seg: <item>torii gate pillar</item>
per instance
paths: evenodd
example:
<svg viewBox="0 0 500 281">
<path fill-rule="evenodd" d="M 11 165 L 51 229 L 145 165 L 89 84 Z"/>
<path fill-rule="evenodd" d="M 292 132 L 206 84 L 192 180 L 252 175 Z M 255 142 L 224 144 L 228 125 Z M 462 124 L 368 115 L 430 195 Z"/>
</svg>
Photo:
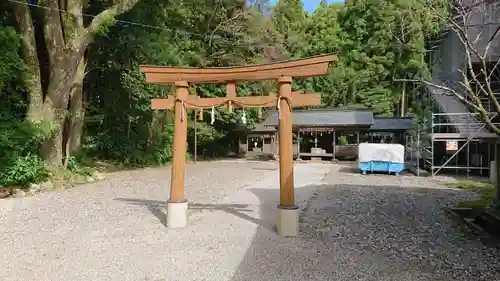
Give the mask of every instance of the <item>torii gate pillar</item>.
<svg viewBox="0 0 500 281">
<path fill-rule="evenodd" d="M 187 225 L 188 217 L 188 202 L 185 198 L 184 193 L 184 174 L 186 153 L 187 137 L 187 128 L 188 120 L 183 101 L 187 99 L 189 91 L 188 90 L 189 86 L 187 82 L 175 82 L 175 99 L 174 108 L 175 114 L 173 142 L 172 149 L 173 147 L 171 178 L 170 198 L 167 202 L 167 227 L 172 228 L 182 228 Z"/>
<path fill-rule="evenodd" d="M 282 236 L 298 236 L 299 230 L 299 208 L 295 205 L 294 190 L 293 154 L 292 125 L 292 107 L 289 102 L 291 98 L 291 91 L 292 77 L 281 77 L 277 80 L 279 88 L 279 104 L 280 108 L 278 128 L 279 138 L 279 156 L 280 178 L 280 204 L 278 205 L 276 226 L 278 233 Z"/>
</svg>

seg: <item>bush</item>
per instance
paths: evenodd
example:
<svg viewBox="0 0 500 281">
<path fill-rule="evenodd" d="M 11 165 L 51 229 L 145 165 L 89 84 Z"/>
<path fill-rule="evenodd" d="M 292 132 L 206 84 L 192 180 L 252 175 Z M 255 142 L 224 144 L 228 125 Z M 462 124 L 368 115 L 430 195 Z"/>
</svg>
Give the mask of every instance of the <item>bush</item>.
<svg viewBox="0 0 500 281">
<path fill-rule="evenodd" d="M 72 156 L 70 156 L 67 169 L 73 173 L 85 176 L 92 176 L 95 172 L 93 169 L 86 165 L 76 157 Z"/>
<path fill-rule="evenodd" d="M 129 168 L 134 167 L 141 167 L 162 165 L 171 161 L 172 155 L 173 127 L 168 125 L 163 131 L 157 130 L 154 136 L 149 137 L 147 125 L 139 126 L 129 133 L 124 135 L 123 131 L 118 129 L 120 125 L 116 126 L 109 130 L 104 130 L 96 136 L 87 136 L 84 138 L 83 151 L 87 156 L 105 160 L 109 160 L 120 166 Z M 140 135 L 138 131 L 144 132 Z"/>
<path fill-rule="evenodd" d="M 0 180 L 0 184 L 6 186 L 16 186 L 27 187 L 31 183 L 37 183 L 42 181 L 49 177 L 49 173 L 45 167 L 41 158 L 37 155 L 29 154 L 25 156 L 20 156 L 12 157 L 10 162 L 4 168 L 2 172 L 2 177 Z"/>
<path fill-rule="evenodd" d="M 0 185 L 7 186 L 20 186 L 25 187 L 32 183 L 36 183 L 42 181 L 51 175 L 50 174 L 38 154 L 39 148 L 46 135 L 43 125 L 35 125 L 23 122 L 4 122 L 0 124 Z"/>
</svg>

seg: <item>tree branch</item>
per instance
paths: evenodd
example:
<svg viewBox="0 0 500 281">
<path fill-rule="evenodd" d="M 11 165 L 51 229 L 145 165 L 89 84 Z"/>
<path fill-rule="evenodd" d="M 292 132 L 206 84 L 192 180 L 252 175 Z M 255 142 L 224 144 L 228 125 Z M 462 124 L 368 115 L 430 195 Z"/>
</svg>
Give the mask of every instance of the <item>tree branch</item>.
<svg viewBox="0 0 500 281">
<path fill-rule="evenodd" d="M 482 65 L 482 69 L 481 71 L 486 80 L 488 76 L 486 69 L 486 64 L 485 55 L 481 56 L 478 51 L 474 48 L 470 42 L 467 34 L 463 27 L 454 21 L 452 21 L 453 26 L 452 29 L 456 32 L 459 39 L 464 46 L 464 50 L 467 56 L 466 58 L 467 62 L 466 63 L 473 81 L 478 86 L 480 90 L 484 95 L 488 97 L 493 104 L 495 108 L 496 112 L 500 112 L 500 105 L 494 96 L 491 90 L 491 85 L 488 84 L 485 88 L 479 79 L 474 70 L 473 65 L 473 59 L 471 54 L 471 50 L 480 60 Z M 464 79 L 468 79 L 468 77 L 464 76 Z"/>
<path fill-rule="evenodd" d="M 114 19 L 117 16 L 130 10 L 139 0 L 115 0 L 118 1 L 114 5 L 98 14 L 91 22 L 82 35 L 75 39 L 72 45 L 74 49 L 78 52 L 84 49 L 93 41 L 95 37 L 99 32 L 106 24 L 110 24 Z"/>
<path fill-rule="evenodd" d="M 452 93 L 475 111 L 479 113 L 482 119 L 491 130 L 500 135 L 500 129 L 489 119 L 487 110 L 483 106 L 480 95 L 486 96 L 493 106 L 498 115 L 500 112 L 500 105 L 491 87 L 491 73 L 488 73 L 487 59 L 486 59 L 493 41 L 500 31 L 498 26 L 487 42 L 483 52 L 476 48 L 478 41 L 480 44 L 482 38 L 486 36 L 484 30 L 486 23 L 484 17 L 489 16 L 489 12 L 481 12 L 481 9 L 489 5 L 488 1 L 482 0 L 467 2 L 460 1 L 457 5 L 456 1 L 450 0 L 448 3 L 453 12 L 451 18 L 442 18 L 449 22 L 450 29 L 453 30 L 464 47 L 465 59 L 464 65 L 468 71 L 467 75 L 459 66 L 458 70 L 461 74 L 463 80 L 458 82 L 461 86 L 465 88 L 470 99 L 470 101 L 462 95 L 458 93 L 453 89 L 422 81 L 426 84 Z M 483 18 L 482 24 L 478 25 L 480 29 L 471 31 L 478 34 L 469 34 L 469 27 L 473 26 L 470 21 L 477 20 L 481 15 Z M 479 60 L 481 68 L 478 73 L 474 68 L 475 57 Z M 478 89 L 473 89 L 471 83 L 477 84 Z M 498 65 L 498 61 L 492 69 L 496 69 Z M 434 12 L 438 17 L 443 17 L 435 11 Z M 484 81 L 480 78 L 484 76 Z"/>
<path fill-rule="evenodd" d="M 393 79 L 394 81 L 399 82 L 416 82 L 425 84 L 425 85 L 451 93 L 450 95 L 452 95 L 456 97 L 467 105 L 473 108 L 474 110 L 481 111 L 481 108 L 476 105 L 468 100 L 462 95 L 457 92 L 453 89 L 448 87 L 439 85 L 431 82 L 420 79 Z M 445 93 L 442 94 L 446 95 Z"/>
<path fill-rule="evenodd" d="M 45 0 L 39 2 L 48 8 L 44 10 L 44 33 L 45 41 L 49 54 L 50 64 L 54 65 L 58 58 L 58 54 L 62 51 L 65 45 L 64 37 L 59 10 L 60 10 L 58 0 Z"/>
<path fill-rule="evenodd" d="M 214 30 L 212 32 L 210 36 L 209 42 L 209 46 L 211 46 L 211 44 L 213 37 L 218 30 L 220 28 L 225 24 L 226 24 L 234 20 L 235 20 L 241 16 L 245 14 L 245 12 L 240 12 L 235 16 L 226 20 L 218 24 Z"/>
<path fill-rule="evenodd" d="M 83 16 L 83 12 L 84 6 L 83 0 L 58 0 L 64 2 L 64 10 L 67 12 L 62 14 L 62 24 L 65 36 L 66 43 L 70 42 L 80 34 L 82 33 L 84 27 Z"/>
<path fill-rule="evenodd" d="M 394 79 L 394 81 L 401 82 L 418 82 L 450 93 L 456 97 L 470 107 L 480 115 L 481 119 L 487 126 L 490 129 L 496 134 L 500 134 L 500 129 L 493 123 L 489 113 L 482 105 L 482 104 L 476 95 L 472 93 L 471 97 L 473 98 L 474 102 L 469 101 L 462 95 L 457 92 L 453 89 L 448 87 L 439 85 L 434 83 L 419 79 Z M 495 116 L 499 114 L 495 113 Z"/>
</svg>

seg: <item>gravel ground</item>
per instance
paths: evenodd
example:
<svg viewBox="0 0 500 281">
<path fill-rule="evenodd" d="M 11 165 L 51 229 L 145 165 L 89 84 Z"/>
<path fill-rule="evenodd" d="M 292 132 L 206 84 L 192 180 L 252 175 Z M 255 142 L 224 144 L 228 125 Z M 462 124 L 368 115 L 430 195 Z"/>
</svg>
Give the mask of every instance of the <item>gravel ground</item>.
<svg viewBox="0 0 500 281">
<path fill-rule="evenodd" d="M 217 227 L 196 224 L 196 216 L 203 208 L 192 210 L 193 227 L 180 231 L 169 231 L 164 226 L 164 216 L 161 209 L 169 193 L 170 167 L 114 173 L 105 181 L 81 186 L 62 192 L 49 192 L 31 197 L 6 199 L 0 201 L 0 250 L 0 280 L 74 281 L 127 280 L 187 280 L 174 268 L 185 266 L 178 263 L 176 255 L 188 253 L 203 236 L 192 234 L 193 229 L 206 232 L 214 240 L 217 236 Z M 276 175 L 275 164 L 227 162 L 208 162 L 186 166 L 186 197 L 194 204 L 205 204 L 209 210 L 211 204 L 261 179 Z M 200 276 L 201 272 L 191 272 L 192 277 Z"/>
<path fill-rule="evenodd" d="M 168 196 L 169 168 L 150 169 L 117 173 L 105 181 L 78 187 L 64 192 L 52 192 L 26 198 L 17 198 L 0 201 L 0 240 L 4 242 L 0 249 L 0 280 L 75 281 L 128 280 L 132 281 L 195 280 L 204 281 L 281 280 L 362 280 L 413 281 L 426 280 L 447 281 L 500 280 L 500 251 L 475 236 L 465 235 L 440 209 L 472 195 L 442 188 L 427 179 L 408 176 L 360 175 L 352 172 L 347 166 L 330 164 L 295 164 L 296 199 L 302 209 L 300 238 L 280 238 L 274 228 L 276 205 L 279 199 L 279 177 L 276 163 L 220 161 L 187 166 L 186 196 L 190 201 L 190 224 L 186 229 L 168 230 L 164 227 L 164 201 Z"/>
<path fill-rule="evenodd" d="M 324 179 L 329 185 L 322 189 L 311 199 L 307 208 L 302 217 L 302 234 L 305 239 L 320 241 L 327 248 L 329 254 L 338 255 L 340 260 L 332 271 L 344 273 L 343 280 L 437 280 L 441 281 L 454 280 L 474 281 L 479 280 L 500 280 L 500 251 L 498 241 L 487 236 L 482 237 L 467 232 L 457 221 L 452 219 L 443 212 L 443 207 L 453 207 L 458 200 L 472 199 L 475 195 L 441 187 L 428 179 L 407 175 L 400 177 L 385 175 L 374 175 L 360 176 L 347 165 L 339 165 Z"/>
</svg>

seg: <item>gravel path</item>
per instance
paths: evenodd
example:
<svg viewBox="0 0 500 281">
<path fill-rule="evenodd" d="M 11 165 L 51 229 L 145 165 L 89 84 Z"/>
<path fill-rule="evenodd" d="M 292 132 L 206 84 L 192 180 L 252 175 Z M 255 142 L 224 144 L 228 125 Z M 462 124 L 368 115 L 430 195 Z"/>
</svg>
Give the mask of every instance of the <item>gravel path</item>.
<svg viewBox="0 0 500 281">
<path fill-rule="evenodd" d="M 443 213 L 443 207 L 453 207 L 456 201 L 473 198 L 472 194 L 440 187 L 428 179 L 411 176 L 396 177 L 388 175 L 374 175 L 360 176 L 352 171 L 348 164 L 334 168 L 324 180 L 329 183 L 335 183 L 324 188 L 313 197 L 303 215 L 302 233 L 305 239 L 320 241 L 328 249 L 327 254 L 336 255 L 337 262 L 333 263 L 331 271 L 342 272 L 342 280 L 402 280 L 415 281 L 422 280 L 451 281 L 500 280 L 500 248 L 494 238 L 470 235 L 455 221 Z"/>
<path fill-rule="evenodd" d="M 183 265 L 179 264 L 175 256 L 195 246 L 202 235 L 192 235 L 193 228 L 208 233 L 214 229 L 212 240 L 217 236 L 217 226 L 196 225 L 196 216 L 201 210 L 192 210 L 193 227 L 182 231 L 169 231 L 164 227 L 163 202 L 157 200 L 166 200 L 169 194 L 170 168 L 158 168 L 115 173 L 108 180 L 75 188 L 62 192 L 52 192 L 24 198 L 14 198 L 0 201 L 0 269 L 0 280 L 5 281 L 43 280 L 52 281 L 63 280 L 67 281 L 134 280 L 187 280 L 175 268 Z M 227 162 L 208 162 L 195 165 L 188 165 L 186 173 L 186 197 L 193 203 L 206 204 L 208 210 L 211 204 L 261 179 L 276 175 L 276 164 Z M 199 279 L 200 272 L 192 272 L 193 279 Z M 192 234 L 184 238 L 186 232 Z"/>
<path fill-rule="evenodd" d="M 277 235 L 274 228 L 276 205 L 279 199 L 279 177 L 276 163 L 221 161 L 187 166 L 186 196 L 190 201 L 190 224 L 186 229 L 168 230 L 164 227 L 164 200 L 168 197 L 169 167 L 117 173 L 105 181 L 76 188 L 63 192 L 53 192 L 26 198 L 0 200 L 0 240 L 4 242 L 0 249 L 0 280 L 75 281 L 152 281 L 175 280 L 235 281 L 320 280 L 455 281 L 500 280 L 500 251 L 471 236 L 465 236 L 443 213 L 440 208 L 472 195 L 441 188 L 427 179 L 408 176 L 361 175 L 351 172 L 347 166 L 320 164 L 295 164 L 296 199 L 303 210 L 301 217 L 301 238 L 283 238 Z"/>
</svg>

